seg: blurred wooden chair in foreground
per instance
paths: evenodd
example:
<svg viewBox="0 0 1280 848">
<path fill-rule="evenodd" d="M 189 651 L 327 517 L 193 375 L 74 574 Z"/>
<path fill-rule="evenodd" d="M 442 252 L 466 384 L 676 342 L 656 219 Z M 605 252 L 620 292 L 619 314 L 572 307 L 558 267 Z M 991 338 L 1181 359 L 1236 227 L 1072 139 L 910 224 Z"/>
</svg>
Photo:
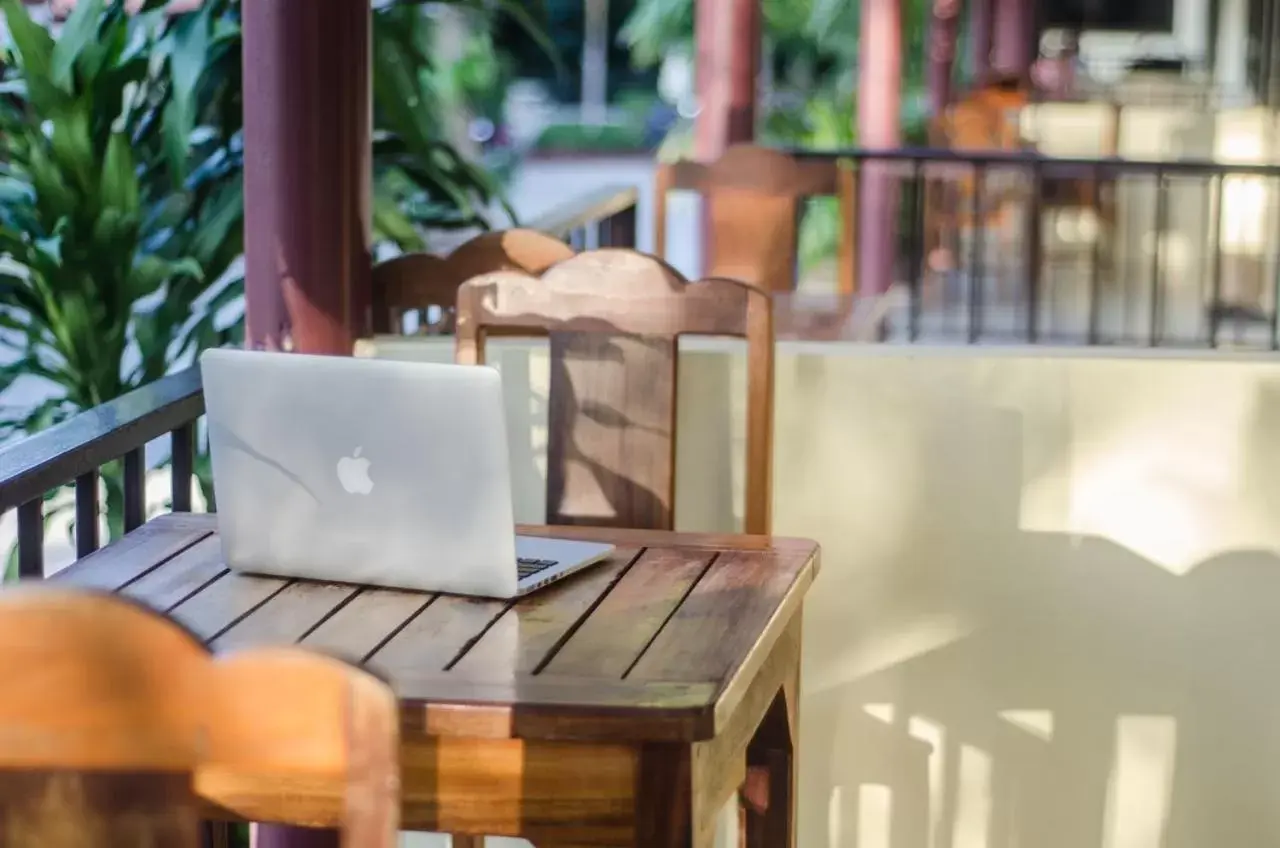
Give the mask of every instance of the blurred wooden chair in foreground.
<svg viewBox="0 0 1280 848">
<path fill-rule="evenodd" d="M 837 260 L 837 291 L 850 293 L 855 290 L 854 249 L 856 186 L 855 170 L 830 159 L 798 159 L 780 151 L 748 145 L 734 145 L 712 164 L 684 161 L 658 165 L 655 190 L 655 253 L 664 255 L 666 248 L 668 193 L 675 190 L 695 191 L 703 196 L 708 220 L 704 275 L 741 280 L 771 292 L 796 289 L 800 221 L 806 199 L 834 195 L 840 200 L 841 220 Z"/>
<path fill-rule="evenodd" d="M 457 361 L 467 364 L 483 364 L 487 334 L 550 335 L 551 364 L 547 461 L 547 523 L 672 530 L 674 520 L 677 341 L 682 334 L 732 336 L 746 338 L 747 388 L 744 533 L 764 534 L 770 531 L 774 358 L 773 310 L 770 296 L 758 288 L 735 280 L 712 278 L 689 282 L 660 259 L 625 248 L 587 251 L 557 264 L 540 276 L 512 271 L 483 274 L 463 284 L 458 292 Z"/>
<path fill-rule="evenodd" d="M 201 845 L 201 819 L 267 821 L 310 827 L 340 827 L 346 848 L 389 848 L 396 845 L 399 818 L 398 707 L 391 688 L 369 674 L 332 658 L 292 648 L 254 650 L 215 659 L 195 636 L 159 613 L 114 595 L 40 587 L 22 587 L 0 593 L 0 793 L 0 844 L 10 848 L 182 848 Z"/>
<path fill-rule="evenodd" d="M 372 277 L 372 330 L 376 335 L 400 332 L 402 315 L 415 310 L 423 313 L 434 307 L 441 310 L 440 320 L 429 324 L 424 313 L 422 325 L 424 334 L 448 334 L 454 331 L 453 313 L 458 286 L 467 279 L 489 271 L 510 270 L 539 274 L 555 263 L 574 255 L 574 250 L 562 241 L 544 233 L 526 229 L 512 229 L 481 234 L 459 246 L 446 256 L 423 253 L 405 254 L 375 265 Z"/>
</svg>

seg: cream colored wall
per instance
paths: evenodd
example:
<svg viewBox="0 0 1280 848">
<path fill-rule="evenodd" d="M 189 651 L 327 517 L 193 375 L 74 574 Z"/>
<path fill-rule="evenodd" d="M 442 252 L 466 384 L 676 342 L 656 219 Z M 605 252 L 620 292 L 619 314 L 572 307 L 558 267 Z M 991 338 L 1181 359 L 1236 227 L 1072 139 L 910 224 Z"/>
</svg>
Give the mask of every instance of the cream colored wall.
<svg viewBox="0 0 1280 848">
<path fill-rule="evenodd" d="M 775 532 L 816 538 L 823 544 L 823 571 L 807 606 L 802 714 L 800 844 L 804 848 L 1238 848 L 1280 845 L 1280 659 L 1280 520 L 1280 362 L 979 349 L 944 350 L 782 343 L 778 360 L 775 466 Z M 741 494 L 742 359 L 727 341 L 686 345 L 681 367 L 677 524 L 688 529 L 732 528 Z M 495 344 L 510 394 L 519 510 L 530 519 L 540 508 L 546 354 L 517 343 Z M 383 344 L 379 355 L 448 360 L 447 341 Z"/>
</svg>

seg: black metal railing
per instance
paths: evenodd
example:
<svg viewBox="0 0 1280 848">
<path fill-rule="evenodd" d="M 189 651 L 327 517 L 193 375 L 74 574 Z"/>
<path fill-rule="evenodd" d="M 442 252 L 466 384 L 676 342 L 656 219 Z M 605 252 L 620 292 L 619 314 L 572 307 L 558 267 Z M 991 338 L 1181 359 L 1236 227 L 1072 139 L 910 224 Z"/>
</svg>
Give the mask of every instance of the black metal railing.
<svg viewBox="0 0 1280 848">
<path fill-rule="evenodd" d="M 205 410 L 199 367 L 194 366 L 77 415 L 60 424 L 0 448 L 0 515 L 16 508 L 18 524 L 18 566 L 20 578 L 44 577 L 44 510 L 46 493 L 74 484 L 75 543 L 77 559 L 99 548 L 99 474 L 102 466 L 117 459 L 123 460 L 124 530 L 132 530 L 146 521 L 146 444 L 167 434 L 171 441 L 171 504 L 174 512 L 191 512 L 196 442 L 196 422 Z"/>
<path fill-rule="evenodd" d="M 1195 160 L 1160 161 L 1052 157 L 1030 152 L 977 152 L 936 149 L 858 150 L 788 151 L 799 158 L 833 158 L 847 161 L 856 170 L 858 221 L 874 215 L 891 215 L 892 236 L 879 263 L 867 255 L 875 247 L 858 238 L 858 290 L 881 291 L 896 283 L 910 291 L 904 315 L 890 315 L 887 338 L 910 341 L 999 342 L 1199 347 L 1236 346 L 1280 350 L 1276 284 L 1280 271 L 1280 166 Z"/>
</svg>

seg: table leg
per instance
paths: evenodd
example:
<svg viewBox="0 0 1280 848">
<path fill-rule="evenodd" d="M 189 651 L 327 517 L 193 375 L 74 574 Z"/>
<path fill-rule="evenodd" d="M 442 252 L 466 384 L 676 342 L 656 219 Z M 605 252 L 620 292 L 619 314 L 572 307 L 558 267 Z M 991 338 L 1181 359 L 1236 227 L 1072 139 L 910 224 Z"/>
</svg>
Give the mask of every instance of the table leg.
<svg viewBox="0 0 1280 848">
<path fill-rule="evenodd" d="M 640 751 L 637 793 L 635 798 L 636 848 L 704 848 L 696 836 L 693 818 L 692 779 L 690 748 L 687 744 L 671 743 L 651 743 L 643 746 Z"/>
<path fill-rule="evenodd" d="M 795 748 L 798 743 L 799 665 L 796 661 L 747 748 L 747 778 L 740 793 L 742 809 L 739 843 L 746 848 L 795 848 L 795 789 L 796 773 Z"/>
<path fill-rule="evenodd" d="M 340 848 L 340 833 L 335 830 L 304 828 L 265 824 L 253 825 L 251 843 L 253 848 Z"/>
<path fill-rule="evenodd" d="M 214 821 L 204 821 L 201 826 L 201 848 L 230 848 L 231 840 L 231 826 L 228 822 Z"/>
</svg>

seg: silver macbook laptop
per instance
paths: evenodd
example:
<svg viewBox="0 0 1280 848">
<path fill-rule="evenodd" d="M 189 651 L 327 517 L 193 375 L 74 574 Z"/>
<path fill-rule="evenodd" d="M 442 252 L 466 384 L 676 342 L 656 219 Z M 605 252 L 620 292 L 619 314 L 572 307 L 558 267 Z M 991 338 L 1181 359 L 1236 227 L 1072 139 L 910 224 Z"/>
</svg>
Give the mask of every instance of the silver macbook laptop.
<svg viewBox="0 0 1280 848">
<path fill-rule="evenodd" d="M 611 545 L 515 535 L 501 376 L 492 368 L 219 349 L 204 352 L 201 362 L 221 540 L 229 568 L 281 576 L 500 598 L 518 597 L 603 559 L 614 549 Z"/>
</svg>

